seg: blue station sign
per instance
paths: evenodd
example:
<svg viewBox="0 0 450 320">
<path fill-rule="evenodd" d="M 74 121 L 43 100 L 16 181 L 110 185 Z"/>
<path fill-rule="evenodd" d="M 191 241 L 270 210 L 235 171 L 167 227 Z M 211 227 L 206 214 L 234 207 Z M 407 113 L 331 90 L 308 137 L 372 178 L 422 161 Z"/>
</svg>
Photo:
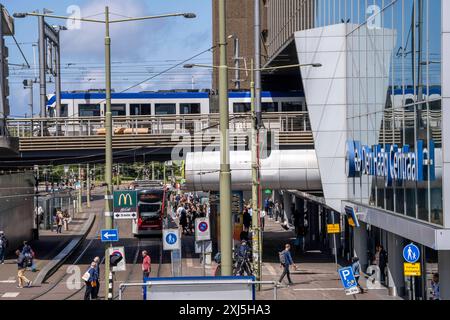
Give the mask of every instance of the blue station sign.
<svg viewBox="0 0 450 320">
<path fill-rule="evenodd" d="M 385 178 L 385 182 L 386 186 L 391 186 L 393 181 L 400 183 L 404 181 L 431 181 L 435 180 L 435 149 L 434 142 L 432 139 L 426 148 L 423 140 L 417 140 L 416 151 L 411 151 L 410 145 L 404 145 L 402 148 L 395 144 L 380 144 L 371 146 L 362 145 L 360 141 L 348 140 L 347 145 L 346 168 L 348 177 L 358 177 L 365 175 L 381 177 Z"/>
</svg>

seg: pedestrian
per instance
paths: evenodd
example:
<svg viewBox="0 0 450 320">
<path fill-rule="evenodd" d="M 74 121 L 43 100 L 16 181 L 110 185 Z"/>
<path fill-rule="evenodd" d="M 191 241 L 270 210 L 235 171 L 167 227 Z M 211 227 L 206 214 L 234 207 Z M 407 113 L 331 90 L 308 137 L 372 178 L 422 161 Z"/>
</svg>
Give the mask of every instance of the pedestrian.
<svg viewBox="0 0 450 320">
<path fill-rule="evenodd" d="M 6 253 L 8 245 L 8 241 L 5 235 L 4 236 L 4 231 L 0 231 L 0 264 L 4 264 L 4 260 Z"/>
<path fill-rule="evenodd" d="M 278 224 L 278 219 L 281 218 L 281 211 L 280 204 L 277 199 L 274 206 L 275 219 L 275 223 L 276 221 Z"/>
<path fill-rule="evenodd" d="M 362 287 L 359 283 L 359 281 L 361 273 L 361 266 L 358 257 L 353 257 L 352 260 L 352 269 L 356 282 L 358 289 L 359 287 L 360 293 L 361 294 L 365 293 L 364 292 L 364 290 Z"/>
<path fill-rule="evenodd" d="M 29 264 L 31 263 L 28 259 L 20 250 L 16 250 L 17 261 L 18 271 L 17 277 L 18 279 L 18 284 L 17 288 L 23 288 L 25 282 L 27 285 L 28 288 L 32 285 L 32 281 L 26 278 L 25 274 L 27 267 L 31 265 Z"/>
<path fill-rule="evenodd" d="M 296 270 L 298 268 L 297 267 L 293 261 L 292 257 L 290 253 L 290 244 L 286 244 L 284 250 L 279 253 L 280 260 L 280 264 L 283 269 L 283 273 L 282 273 L 278 282 L 280 285 L 286 275 L 290 286 L 294 284 L 291 279 L 290 276 L 290 272 L 289 268 L 292 264 Z"/>
<path fill-rule="evenodd" d="M 57 233 L 62 233 L 63 220 L 64 218 L 62 212 L 59 210 L 58 210 L 56 218 L 57 226 Z"/>
<path fill-rule="evenodd" d="M 30 246 L 27 241 L 24 241 L 23 244 L 22 252 L 20 253 L 24 254 L 30 263 L 29 267 L 31 267 L 31 271 L 34 272 L 36 272 L 36 267 L 34 259 L 35 257 L 35 253 Z"/>
<path fill-rule="evenodd" d="M 432 291 L 432 295 L 431 300 L 440 300 L 440 292 L 439 277 L 439 273 L 434 273 L 432 278 L 431 285 Z"/>
<path fill-rule="evenodd" d="M 269 211 L 270 204 L 269 197 L 266 197 L 265 201 L 264 202 L 264 211 L 268 213 Z"/>
<path fill-rule="evenodd" d="M 143 260 L 142 264 L 143 278 L 148 278 L 150 277 L 151 269 L 151 259 L 147 251 L 143 249 L 142 254 Z"/>
<path fill-rule="evenodd" d="M 100 272 L 100 257 L 95 257 L 93 261 L 94 262 L 96 263 L 96 268 L 97 276 L 96 285 L 92 289 L 91 295 L 92 299 L 98 299 L 99 288 L 100 282 L 99 284 Z"/>
<path fill-rule="evenodd" d="M 96 287 L 98 279 L 97 269 L 96 268 L 97 266 L 95 262 L 91 262 L 91 264 L 89 268 L 83 276 L 82 278 L 85 282 L 86 291 L 85 292 L 84 300 L 90 300 L 93 294 L 94 288 Z"/>
<path fill-rule="evenodd" d="M 250 224 L 251 226 L 252 219 L 250 215 L 249 211 L 247 207 L 245 207 L 243 213 L 243 223 L 244 231 L 249 232 Z"/>
<path fill-rule="evenodd" d="M 373 264 L 379 267 L 381 276 L 380 281 L 383 282 L 385 281 L 385 270 L 387 263 L 387 254 L 382 245 L 380 244 L 376 246 L 376 250 L 373 261 Z"/>
<path fill-rule="evenodd" d="M 265 225 L 265 220 L 266 212 L 268 211 L 262 210 L 260 213 L 260 217 L 261 231 L 264 231 Z"/>
<path fill-rule="evenodd" d="M 187 212 L 185 208 L 183 207 L 182 207 L 180 215 L 180 219 L 179 221 L 182 229 L 182 233 L 185 234 L 189 233 L 188 232 L 188 223 Z"/>
</svg>

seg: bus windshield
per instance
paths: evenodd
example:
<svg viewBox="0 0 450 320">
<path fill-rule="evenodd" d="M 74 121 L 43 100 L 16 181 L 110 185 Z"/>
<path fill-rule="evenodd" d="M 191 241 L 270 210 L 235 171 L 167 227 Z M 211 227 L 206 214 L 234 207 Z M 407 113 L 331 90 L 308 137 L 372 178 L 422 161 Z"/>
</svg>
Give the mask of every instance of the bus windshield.
<svg viewBox="0 0 450 320">
<path fill-rule="evenodd" d="M 141 218 L 147 218 L 152 219 L 159 218 L 160 214 L 161 204 L 159 203 L 150 204 L 146 203 L 140 203 L 139 206 L 139 211 Z"/>
</svg>

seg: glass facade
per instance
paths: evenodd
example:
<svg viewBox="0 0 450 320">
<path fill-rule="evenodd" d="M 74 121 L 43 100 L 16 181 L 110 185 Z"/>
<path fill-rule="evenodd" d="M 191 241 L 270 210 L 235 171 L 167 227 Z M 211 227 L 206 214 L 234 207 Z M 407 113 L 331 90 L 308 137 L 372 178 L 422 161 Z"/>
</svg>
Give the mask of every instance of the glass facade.
<svg viewBox="0 0 450 320">
<path fill-rule="evenodd" d="M 429 223 L 439 225 L 443 225 L 442 184 L 442 174 L 439 165 L 442 161 L 441 115 L 441 0 L 365 0 L 331 1 L 316 1 L 316 25 L 324 25 L 343 20 L 347 21 L 347 127 L 349 140 L 358 141 L 363 145 L 371 147 L 375 156 L 385 151 L 390 157 L 390 149 L 402 150 L 397 155 L 402 156 L 407 153 L 415 154 L 418 164 L 422 163 L 420 155 L 426 155 L 423 159 L 423 179 L 394 179 L 387 183 L 386 177 L 373 174 L 363 174 L 349 179 L 348 192 L 350 198 L 357 202 L 374 206 Z M 331 3 L 341 3 L 342 18 L 336 15 L 336 8 Z M 426 159 L 427 154 L 431 157 L 434 148 L 433 164 Z"/>
</svg>

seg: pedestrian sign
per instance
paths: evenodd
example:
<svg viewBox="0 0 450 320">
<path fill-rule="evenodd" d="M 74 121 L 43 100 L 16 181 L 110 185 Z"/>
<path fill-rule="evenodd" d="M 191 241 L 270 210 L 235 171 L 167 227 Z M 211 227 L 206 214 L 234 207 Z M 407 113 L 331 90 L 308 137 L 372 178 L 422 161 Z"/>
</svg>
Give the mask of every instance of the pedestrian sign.
<svg viewBox="0 0 450 320">
<path fill-rule="evenodd" d="M 114 191 L 114 218 L 119 219 L 135 219 L 137 216 L 137 191 L 133 190 L 131 191 Z"/>
<path fill-rule="evenodd" d="M 404 275 L 407 276 L 421 276 L 421 264 L 419 263 L 404 263 Z"/>
<path fill-rule="evenodd" d="M 195 241 L 206 241 L 211 239 L 210 234 L 210 227 L 209 218 L 198 218 L 194 220 L 196 225 L 195 228 Z"/>
<path fill-rule="evenodd" d="M 403 252 L 403 256 L 405 261 L 412 264 L 418 261 L 420 257 L 420 252 L 419 248 L 415 245 L 411 243 L 411 244 L 408 245 L 404 247 Z"/>
<path fill-rule="evenodd" d="M 352 269 L 351 267 L 345 267 L 347 268 L 342 268 L 338 270 L 341 280 L 345 290 L 347 290 L 357 286 L 356 280 Z"/>
<path fill-rule="evenodd" d="M 179 234 L 179 229 L 166 229 L 164 230 L 163 231 L 163 249 L 166 250 L 180 250 L 181 248 L 181 242 Z"/>
<path fill-rule="evenodd" d="M 114 242 L 119 241 L 118 229 L 104 229 L 102 230 L 101 231 L 101 241 L 104 242 Z"/>
<path fill-rule="evenodd" d="M 332 234 L 336 233 L 340 233 L 340 225 L 338 224 L 328 224 L 327 227 L 327 233 Z"/>
</svg>

